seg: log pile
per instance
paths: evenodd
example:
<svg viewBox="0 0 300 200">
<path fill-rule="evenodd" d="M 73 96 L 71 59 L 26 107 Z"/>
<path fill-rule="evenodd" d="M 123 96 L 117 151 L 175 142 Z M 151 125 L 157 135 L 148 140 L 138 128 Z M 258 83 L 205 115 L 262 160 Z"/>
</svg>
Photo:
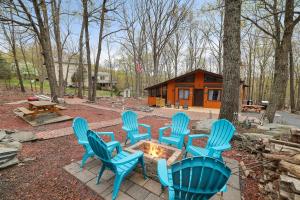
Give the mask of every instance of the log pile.
<svg viewBox="0 0 300 200">
<path fill-rule="evenodd" d="M 263 153 L 262 155 L 264 160 L 263 163 L 263 175 L 260 180 L 260 191 L 266 195 L 266 199 L 281 199 L 296 200 L 300 199 L 300 151 L 299 144 L 295 143 L 278 140 L 270 139 L 268 147 L 270 153 Z"/>
</svg>

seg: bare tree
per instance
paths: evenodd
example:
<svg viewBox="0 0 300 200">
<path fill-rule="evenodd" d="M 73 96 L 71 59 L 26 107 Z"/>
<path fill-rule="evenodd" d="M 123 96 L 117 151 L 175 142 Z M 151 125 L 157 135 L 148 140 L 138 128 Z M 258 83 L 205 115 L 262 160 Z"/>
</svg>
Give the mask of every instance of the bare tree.
<svg viewBox="0 0 300 200">
<path fill-rule="evenodd" d="M 242 16 L 246 19 L 250 21 L 263 32 L 274 40 L 275 44 L 275 68 L 273 81 L 272 85 L 269 105 L 267 111 L 267 117 L 270 122 L 273 122 L 275 115 L 276 110 L 284 107 L 285 101 L 285 97 L 288 80 L 288 56 L 292 37 L 294 28 L 300 21 L 300 14 L 294 20 L 295 10 L 295 4 L 294 0 L 285 0 L 285 7 L 279 7 L 279 1 L 275 0 L 271 3 L 264 0 L 259 1 L 260 6 L 256 7 L 256 12 L 253 18 L 246 16 Z M 261 22 L 261 21 L 269 27 L 264 27 Z M 282 21 L 281 17 L 284 12 L 284 18 Z M 269 21 L 271 17 L 273 21 Z M 260 14 L 264 12 L 264 15 Z M 281 23 L 283 20 L 283 24 Z"/>
<path fill-rule="evenodd" d="M 160 79 L 158 79 L 159 64 L 161 55 L 165 46 L 174 32 L 175 32 L 179 25 L 186 17 L 191 5 L 191 1 L 187 1 L 180 5 L 179 1 L 161 0 L 158 1 L 150 0 L 145 2 L 146 9 L 145 14 L 147 17 L 147 26 L 148 24 L 147 30 L 148 38 L 151 45 L 152 50 L 153 68 L 153 72 L 154 82 L 156 82 Z"/>
<path fill-rule="evenodd" d="M 225 5 L 224 28 L 224 38 L 223 45 L 224 49 L 223 56 L 223 88 L 220 113 L 219 118 L 225 118 L 230 121 L 234 121 L 234 113 L 238 112 L 239 106 L 239 99 L 240 77 L 240 65 L 241 63 L 240 58 L 241 54 L 240 49 L 240 30 L 241 4 L 242 4 L 241 0 L 225 0 Z"/>
</svg>

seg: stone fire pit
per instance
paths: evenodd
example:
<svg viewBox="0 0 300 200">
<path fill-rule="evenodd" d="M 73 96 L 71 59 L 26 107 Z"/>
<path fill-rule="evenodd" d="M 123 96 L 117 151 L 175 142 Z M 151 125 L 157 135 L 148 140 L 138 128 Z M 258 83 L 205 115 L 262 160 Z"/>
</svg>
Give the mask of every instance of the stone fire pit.
<svg viewBox="0 0 300 200">
<path fill-rule="evenodd" d="M 159 144 L 157 140 L 152 140 L 150 141 L 141 141 L 129 147 L 125 148 L 125 151 L 127 151 L 131 153 L 135 153 L 136 151 L 140 151 L 144 152 L 144 159 L 146 167 L 146 172 L 148 177 L 153 179 L 158 180 L 157 175 L 157 163 L 159 159 L 167 159 L 167 163 L 168 167 L 170 165 L 181 158 L 182 151 L 173 147 L 162 144 Z M 141 168 L 136 168 L 137 172 L 141 172 Z"/>
</svg>

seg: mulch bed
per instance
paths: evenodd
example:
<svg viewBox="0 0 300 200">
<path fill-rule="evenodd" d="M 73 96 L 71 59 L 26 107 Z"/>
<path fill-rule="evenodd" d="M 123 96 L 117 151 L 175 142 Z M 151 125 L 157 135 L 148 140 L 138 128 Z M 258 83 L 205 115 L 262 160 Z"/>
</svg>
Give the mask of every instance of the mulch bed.
<svg viewBox="0 0 300 200">
<path fill-rule="evenodd" d="M 22 119 L 16 116 L 13 112 L 14 109 L 18 107 L 26 107 L 29 105 L 26 103 L 22 104 L 13 105 L 3 104 L 0 105 L 0 129 L 15 129 L 25 131 L 29 131 L 38 132 L 48 130 L 52 130 L 67 127 L 71 127 L 73 121 L 68 121 L 50 124 L 45 125 L 41 126 L 33 127 L 26 122 Z M 117 118 L 120 118 L 120 114 L 116 112 L 104 110 L 96 109 L 82 105 L 64 105 L 68 108 L 59 112 L 64 115 L 68 115 L 72 117 L 76 117 L 79 116 L 83 117 L 87 119 L 89 123 L 110 120 Z"/>
<path fill-rule="evenodd" d="M 24 143 L 22 150 L 19 156 L 20 160 L 30 157 L 35 157 L 35 160 L 26 162 L 24 165 L 14 166 L 0 171 L 0 199 L 44 199 L 100 199 L 100 197 L 86 187 L 73 177 L 63 170 L 64 166 L 76 160 L 80 160 L 83 153 L 83 148 L 77 142 L 74 135 L 30 143 Z M 47 130 L 52 130 L 71 126 L 71 121 L 52 124 L 39 127 L 32 127 L 20 118 L 16 117 L 12 111 L 14 108 L 28 105 L 3 105 L 3 103 L 26 99 L 31 93 L 23 94 L 18 91 L 7 91 L 3 92 L 0 88 L 0 129 L 9 129 L 26 130 L 36 132 Z M 68 109 L 61 113 L 75 117 L 80 116 L 85 117 L 90 122 L 94 122 L 120 118 L 120 113 L 105 110 L 105 111 L 88 107 L 81 105 L 67 105 Z M 259 200 L 264 198 L 258 191 L 258 182 L 261 175 L 261 168 L 255 168 L 253 174 L 255 175 L 241 181 L 243 195 L 245 200 Z M 171 122 L 171 120 L 166 118 L 150 117 L 146 117 L 139 120 L 139 122 L 151 125 L 153 138 L 158 139 L 158 129 Z M 243 160 L 246 165 L 256 161 L 255 156 L 245 152 L 234 149 L 223 154 L 226 156 L 241 161 Z M 117 140 L 125 142 L 125 133 L 121 130 L 122 124 L 114 126 L 100 129 L 97 131 L 113 131 Z M 125 106 L 133 106 L 144 105 L 145 100 L 139 100 L 127 99 Z M 102 106 L 106 106 L 111 107 L 111 103 L 105 100 L 97 102 Z M 200 140 L 196 140 L 194 144 L 204 146 L 206 141 Z"/>
<path fill-rule="evenodd" d="M 0 199 L 6 200 L 27 199 L 43 200 L 64 199 L 71 199 L 75 200 L 84 199 L 101 199 L 99 197 L 75 178 L 67 173 L 63 168 L 66 165 L 77 160 L 80 160 L 83 153 L 83 148 L 77 144 L 75 136 L 71 135 L 49 140 L 39 141 L 31 143 L 24 143 L 22 150 L 19 156 L 21 160 L 25 158 L 36 158 L 35 160 L 26 162 L 22 165 L 17 165 L 0 171 Z"/>
</svg>

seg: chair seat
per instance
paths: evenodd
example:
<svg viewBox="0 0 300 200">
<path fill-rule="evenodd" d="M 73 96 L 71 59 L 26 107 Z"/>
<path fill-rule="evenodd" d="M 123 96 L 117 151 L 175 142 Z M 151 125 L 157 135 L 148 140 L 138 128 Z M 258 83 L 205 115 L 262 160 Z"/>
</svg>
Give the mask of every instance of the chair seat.
<svg viewBox="0 0 300 200">
<path fill-rule="evenodd" d="M 136 133 L 138 134 L 133 134 L 133 137 L 138 140 L 140 140 L 150 138 L 150 135 L 147 133 Z"/>
<path fill-rule="evenodd" d="M 179 137 L 167 136 L 162 136 L 161 139 L 161 141 L 167 143 L 176 145 L 180 142 L 180 138 Z"/>
<path fill-rule="evenodd" d="M 209 150 L 204 148 L 199 147 L 191 145 L 190 144 L 187 148 L 187 152 L 191 153 L 194 156 L 208 156 L 209 152 Z M 220 158 L 221 156 L 221 154 L 217 152 L 214 152 L 212 156 L 212 157 L 216 158 Z"/>
<path fill-rule="evenodd" d="M 132 168 L 138 163 L 138 159 L 136 159 L 132 161 L 122 165 L 118 165 L 117 168 L 118 173 L 121 174 L 125 172 L 129 172 L 127 171 Z M 112 160 L 114 162 L 118 161 L 124 158 L 129 156 L 130 154 L 124 151 L 121 152 L 115 156 Z"/>
</svg>

